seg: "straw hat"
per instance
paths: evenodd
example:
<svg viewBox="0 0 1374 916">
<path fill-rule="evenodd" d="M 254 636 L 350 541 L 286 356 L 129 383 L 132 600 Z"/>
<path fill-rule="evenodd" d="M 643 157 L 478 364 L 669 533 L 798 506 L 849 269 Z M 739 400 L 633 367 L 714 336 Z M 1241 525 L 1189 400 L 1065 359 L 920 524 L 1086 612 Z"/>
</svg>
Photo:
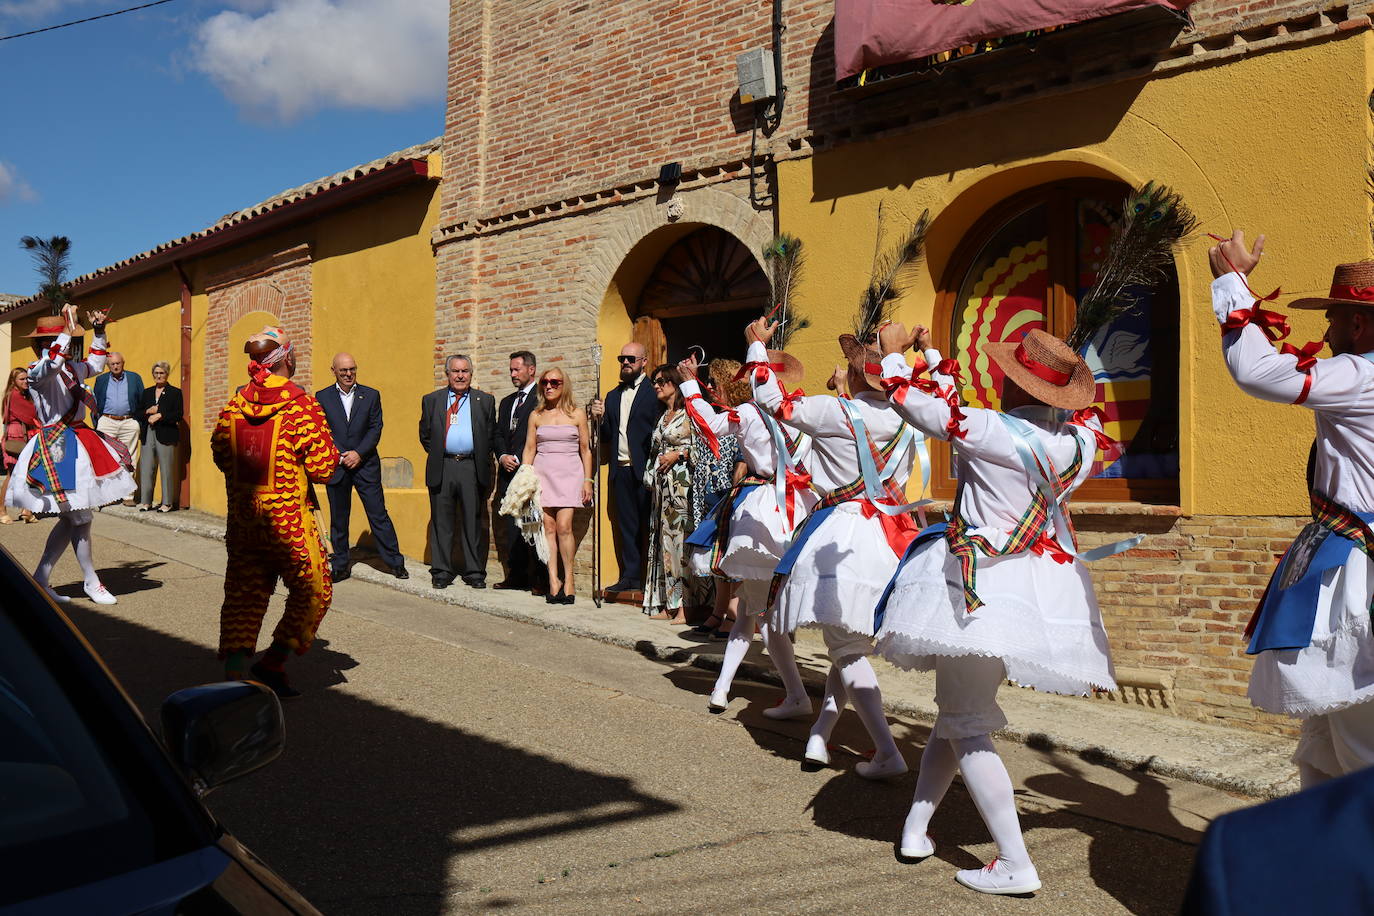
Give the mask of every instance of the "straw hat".
<svg viewBox="0 0 1374 916">
<path fill-rule="evenodd" d="M 44 316 L 37 319 L 35 330 L 23 336 L 31 338 L 42 337 L 55 337 L 67 331 L 66 319 L 60 316 Z M 80 337 L 84 335 L 84 329 L 78 329 L 72 337 Z"/>
<path fill-rule="evenodd" d="M 775 366 L 782 366 L 780 370 L 775 368 L 775 374 L 784 386 L 788 388 L 795 388 L 800 386 L 804 377 L 804 367 L 800 360 L 786 351 L 770 349 L 767 351 L 769 363 Z"/>
<path fill-rule="evenodd" d="M 1050 406 L 1073 410 L 1089 407 L 1095 401 L 1096 385 L 1093 373 L 1081 356 L 1060 339 L 1040 329 L 1033 329 L 1018 343 L 1009 342 L 984 344 L 984 350 L 1012 381 L 1033 397 Z"/>
<path fill-rule="evenodd" d="M 1341 264 L 1335 268 L 1329 296 L 1301 298 L 1292 302 L 1289 307 L 1299 309 L 1325 309 L 1335 305 L 1350 305 L 1374 307 L 1374 261 L 1367 260 L 1353 263 Z"/>
<path fill-rule="evenodd" d="M 747 376 L 743 378 L 736 377 L 740 374 L 741 365 L 738 361 L 718 358 L 711 361 L 709 365 L 709 376 L 718 396 L 724 399 L 727 406 L 733 408 L 752 399 L 752 387 Z"/>
<path fill-rule="evenodd" d="M 878 366 L 882 361 L 882 354 L 874 345 L 862 345 L 855 336 L 850 334 L 842 334 L 838 339 L 840 347 L 851 368 L 862 374 L 870 387 L 878 391 L 882 390 L 881 379 L 879 375 L 867 371 L 867 365 Z"/>
</svg>

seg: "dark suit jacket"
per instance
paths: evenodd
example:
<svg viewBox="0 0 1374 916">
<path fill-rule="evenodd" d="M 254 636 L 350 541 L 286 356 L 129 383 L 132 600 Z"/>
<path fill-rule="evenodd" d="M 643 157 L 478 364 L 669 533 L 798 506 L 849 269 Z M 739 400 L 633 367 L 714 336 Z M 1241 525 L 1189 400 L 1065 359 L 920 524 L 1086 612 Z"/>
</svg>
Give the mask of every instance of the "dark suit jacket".
<svg viewBox="0 0 1374 916">
<path fill-rule="evenodd" d="M 334 442 L 340 452 L 352 450 L 358 453 L 360 460 L 357 470 L 371 470 L 374 465 L 380 467 L 380 459 L 376 451 L 383 428 L 383 415 L 380 394 L 376 389 L 356 383 L 354 390 L 351 416 L 346 416 L 340 394 L 336 385 L 331 385 L 317 392 L 316 396 L 326 416 Z M 341 463 L 329 483 L 334 484 L 340 482 L 348 469 Z"/>
<path fill-rule="evenodd" d="M 498 458 L 502 455 L 510 454 L 522 459 L 528 433 L 529 418 L 538 404 L 539 394 L 537 386 L 532 388 L 521 407 L 513 430 L 511 426 L 511 415 L 519 390 L 513 392 L 501 400 L 497 416 L 495 435 L 495 453 Z"/>
<path fill-rule="evenodd" d="M 425 480 L 428 487 L 437 487 L 442 480 L 447 431 L 446 417 L 449 388 L 445 387 L 423 396 L 419 432 L 420 443 L 427 453 Z M 470 407 L 477 483 L 483 489 L 490 485 L 492 473 L 492 447 L 494 443 L 496 410 L 495 399 L 491 394 L 472 388 L 470 392 L 472 402 Z"/>
<path fill-rule="evenodd" d="M 138 373 L 126 370 L 124 374 L 127 381 L 130 408 L 135 415 L 138 411 L 138 406 L 142 401 L 145 388 L 141 378 Z M 99 413 L 105 413 L 105 400 L 111 375 L 106 371 L 95 379 L 93 391 Z"/>
<path fill-rule="evenodd" d="M 1260 916 L 1264 914 L 1349 914 L 1374 912 L 1374 873 L 1368 868 L 1369 850 L 1374 847 L 1374 767 L 1324 783 L 1294 795 L 1220 816 L 1209 827 L 1198 850 L 1182 913 L 1188 916 Z"/>
<path fill-rule="evenodd" d="M 184 403 L 181 390 L 169 384 L 165 387 L 160 402 L 158 402 L 161 419 L 152 425 L 157 442 L 164 445 L 174 445 L 179 443 L 179 424 L 183 417 Z M 140 425 L 140 441 L 144 438 L 148 429 L 147 416 L 147 409 L 154 405 L 156 396 L 156 387 L 150 387 L 143 390 L 135 412 Z"/>
<path fill-rule="evenodd" d="M 653 431 L 665 408 L 657 399 L 650 379 L 646 377 L 640 385 L 630 409 L 629 422 L 627 428 L 631 465 L 636 475 L 643 476 Z M 604 398 L 605 408 L 599 434 L 609 462 L 615 464 L 619 446 L 619 429 L 624 387 L 618 386 Z"/>
</svg>

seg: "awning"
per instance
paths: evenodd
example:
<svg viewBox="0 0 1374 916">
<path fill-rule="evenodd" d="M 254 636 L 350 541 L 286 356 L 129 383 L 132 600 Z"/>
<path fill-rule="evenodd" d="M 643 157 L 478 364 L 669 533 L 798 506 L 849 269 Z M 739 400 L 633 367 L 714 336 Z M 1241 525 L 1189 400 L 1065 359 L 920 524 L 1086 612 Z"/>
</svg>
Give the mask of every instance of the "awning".
<svg viewBox="0 0 1374 916">
<path fill-rule="evenodd" d="M 971 0 L 944 2 L 937 0 L 836 0 L 834 36 L 837 83 L 869 70 L 899 63 L 919 61 L 991 40 L 1004 39 L 1150 7 L 1181 12 L 1195 0 Z"/>
</svg>

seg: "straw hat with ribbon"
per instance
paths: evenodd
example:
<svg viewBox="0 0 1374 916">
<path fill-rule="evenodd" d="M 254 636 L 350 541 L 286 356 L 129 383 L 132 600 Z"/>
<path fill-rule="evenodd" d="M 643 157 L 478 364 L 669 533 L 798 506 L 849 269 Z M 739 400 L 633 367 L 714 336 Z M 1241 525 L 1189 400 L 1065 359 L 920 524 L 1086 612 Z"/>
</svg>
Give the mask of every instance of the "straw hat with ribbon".
<svg viewBox="0 0 1374 916">
<path fill-rule="evenodd" d="M 1095 401 L 1096 385 L 1093 373 L 1083 358 L 1060 339 L 1040 329 L 1033 329 L 1019 342 L 989 343 L 984 345 L 984 351 L 1002 369 L 1004 374 L 1032 397 L 1048 405 L 1069 410 L 1078 410 L 1089 406 Z"/>
<path fill-rule="evenodd" d="M 875 346 L 861 344 L 857 337 L 851 334 L 841 334 L 838 339 L 841 350 L 851 369 L 860 374 L 871 388 L 878 391 L 882 390 L 880 372 L 875 372 L 880 366 L 882 355 Z"/>
<path fill-rule="evenodd" d="M 1348 305 L 1374 307 L 1374 261 L 1368 260 L 1337 265 L 1334 271 L 1329 295 L 1325 297 L 1309 297 L 1297 299 L 1290 304 L 1292 308 L 1313 310 L 1330 308 L 1335 305 Z"/>
<path fill-rule="evenodd" d="M 35 330 L 23 336 L 30 338 L 55 337 L 67 331 L 67 320 L 61 316 L 44 316 L 37 319 Z M 72 337 L 80 337 L 84 335 L 84 329 L 78 328 Z"/>
</svg>

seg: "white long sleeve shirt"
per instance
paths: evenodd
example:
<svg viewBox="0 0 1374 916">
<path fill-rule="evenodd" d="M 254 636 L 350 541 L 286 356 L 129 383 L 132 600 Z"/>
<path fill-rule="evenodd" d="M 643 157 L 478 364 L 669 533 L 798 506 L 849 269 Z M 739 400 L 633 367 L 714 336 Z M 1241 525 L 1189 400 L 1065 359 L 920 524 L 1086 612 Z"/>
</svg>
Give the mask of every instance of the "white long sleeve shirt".
<svg viewBox="0 0 1374 916">
<path fill-rule="evenodd" d="M 692 407 L 715 436 L 731 434 L 736 436 L 743 459 L 753 474 L 765 478 L 773 478 L 777 469 L 777 457 L 772 437 L 755 404 L 747 404 L 735 409 L 734 414 L 738 420 L 732 420 L 730 414 L 719 412 L 704 398 L 691 400 Z M 681 385 L 681 392 L 685 399 L 700 394 L 700 385 L 696 379 L 690 379 Z M 793 461 L 801 461 L 809 447 L 804 440 Z"/>
<path fill-rule="evenodd" d="M 1316 489 L 1353 511 L 1374 512 L 1374 362 L 1358 354 L 1344 354 L 1317 360 L 1311 371 L 1311 385 L 1302 406 L 1314 412 L 1316 429 L 1316 456 L 1313 485 Z M 1306 374 L 1297 369 L 1297 356 L 1280 354 L 1258 326 L 1251 324 L 1223 335 L 1222 346 L 1227 368 L 1243 392 L 1264 400 L 1292 404 L 1301 396 Z M 1232 311 L 1252 308 L 1255 299 L 1238 273 L 1229 273 L 1212 282 L 1213 307 L 1221 322 Z"/>
<path fill-rule="evenodd" d="M 792 402 L 791 418 L 784 418 L 778 413 L 784 399 L 782 389 L 771 369 L 765 369 L 763 382 L 751 375 L 756 400 L 784 424 L 812 437 L 812 452 L 807 464 L 815 486 L 825 494 L 849 484 L 860 477 L 857 448 L 867 448 L 867 443 L 857 443 L 846 413 L 836 396 L 802 396 Z M 901 429 L 902 419 L 889 405 L 881 393 L 863 392 L 853 398 L 874 443 L 881 448 L 893 439 Z M 891 479 L 899 488 L 904 487 L 910 475 L 915 457 L 915 448 L 908 448 Z M 768 365 L 767 347 L 755 340 L 750 345 L 747 358 L 750 362 Z"/>
<path fill-rule="evenodd" d="M 74 397 L 69 387 L 69 378 L 73 377 L 80 383 L 103 372 L 105 367 L 107 343 L 105 334 L 96 334 L 93 338 L 90 353 L 84 361 L 70 361 L 62 354 L 71 341 L 70 335 L 64 332 L 28 368 L 31 394 L 39 424 L 46 425 L 56 423 L 71 409 Z M 86 406 L 78 404 L 72 422 L 81 422 L 86 416 Z"/>
</svg>

